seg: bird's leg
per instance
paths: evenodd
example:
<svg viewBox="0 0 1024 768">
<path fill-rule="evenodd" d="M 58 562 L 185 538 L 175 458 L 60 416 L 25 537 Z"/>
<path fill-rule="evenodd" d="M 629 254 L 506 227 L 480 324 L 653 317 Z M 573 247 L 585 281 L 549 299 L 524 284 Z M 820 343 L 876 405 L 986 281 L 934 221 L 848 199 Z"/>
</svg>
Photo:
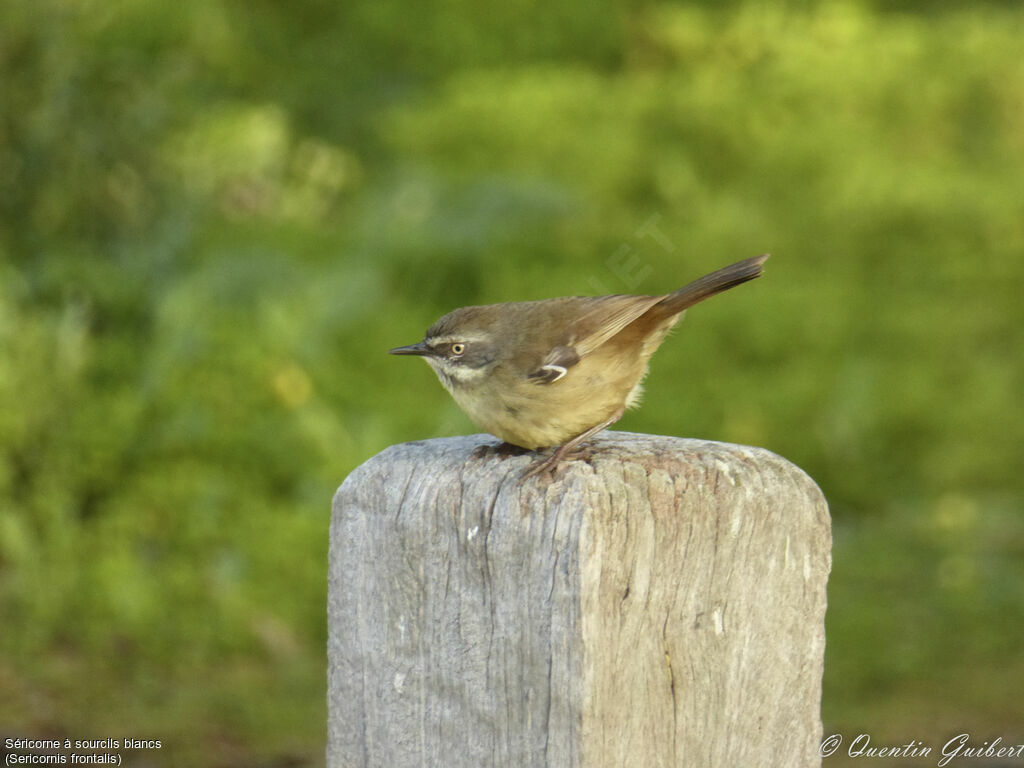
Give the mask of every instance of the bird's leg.
<svg viewBox="0 0 1024 768">
<path fill-rule="evenodd" d="M 521 479 L 526 479 L 547 470 L 554 470 L 560 462 L 570 457 L 570 455 L 580 444 L 599 433 L 619 420 L 624 413 L 624 408 L 620 407 L 610 418 L 588 429 L 557 448 L 551 456 L 544 460 L 536 463 L 525 472 Z"/>
</svg>

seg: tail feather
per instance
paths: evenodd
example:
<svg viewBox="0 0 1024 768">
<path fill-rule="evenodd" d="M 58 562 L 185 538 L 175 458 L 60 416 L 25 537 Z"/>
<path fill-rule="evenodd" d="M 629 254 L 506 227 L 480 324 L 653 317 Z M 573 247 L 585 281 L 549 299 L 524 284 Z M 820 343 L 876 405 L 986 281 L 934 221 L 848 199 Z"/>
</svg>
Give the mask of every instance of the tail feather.
<svg viewBox="0 0 1024 768">
<path fill-rule="evenodd" d="M 761 276 L 763 272 L 762 265 L 769 258 L 769 254 L 762 254 L 722 268 L 696 280 L 666 296 L 648 312 L 667 317 L 676 315 L 705 299 L 736 286 Z"/>
</svg>

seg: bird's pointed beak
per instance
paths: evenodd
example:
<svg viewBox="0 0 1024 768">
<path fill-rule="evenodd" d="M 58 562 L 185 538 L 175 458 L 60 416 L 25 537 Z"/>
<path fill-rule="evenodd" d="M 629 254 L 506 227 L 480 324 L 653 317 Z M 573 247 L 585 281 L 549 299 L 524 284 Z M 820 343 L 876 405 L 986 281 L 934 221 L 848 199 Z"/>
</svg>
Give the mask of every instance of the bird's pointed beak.
<svg viewBox="0 0 1024 768">
<path fill-rule="evenodd" d="M 389 354 L 398 355 L 409 355 L 428 356 L 432 354 L 430 348 L 422 341 L 415 344 L 393 348 L 388 351 Z"/>
</svg>

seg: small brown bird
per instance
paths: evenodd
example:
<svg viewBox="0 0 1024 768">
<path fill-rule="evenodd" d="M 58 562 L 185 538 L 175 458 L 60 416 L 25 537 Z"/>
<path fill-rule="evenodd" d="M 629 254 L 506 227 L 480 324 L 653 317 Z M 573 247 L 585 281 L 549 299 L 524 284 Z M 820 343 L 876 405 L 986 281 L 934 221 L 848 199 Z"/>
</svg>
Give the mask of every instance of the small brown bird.
<svg viewBox="0 0 1024 768">
<path fill-rule="evenodd" d="M 555 466 L 578 445 L 620 419 L 626 409 L 638 404 L 649 360 L 687 308 L 718 293 L 760 276 L 768 253 L 724 267 L 664 296 L 613 295 L 598 297 L 570 297 L 459 308 L 437 320 L 420 343 L 389 350 L 390 354 L 423 356 L 464 412 L 481 428 L 512 445 L 531 450 L 559 446 L 551 456 L 530 469 L 525 477 Z"/>
</svg>

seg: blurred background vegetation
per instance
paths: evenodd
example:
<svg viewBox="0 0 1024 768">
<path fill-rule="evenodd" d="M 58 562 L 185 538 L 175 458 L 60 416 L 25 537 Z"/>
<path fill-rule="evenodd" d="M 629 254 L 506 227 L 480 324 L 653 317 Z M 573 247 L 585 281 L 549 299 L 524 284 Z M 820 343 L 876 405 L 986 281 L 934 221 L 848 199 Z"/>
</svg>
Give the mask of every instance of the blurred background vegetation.
<svg viewBox="0 0 1024 768">
<path fill-rule="evenodd" d="M 325 562 L 330 495 L 353 467 L 393 442 L 475 431 L 423 365 L 387 357 L 386 348 L 415 341 L 438 315 L 458 305 L 582 293 L 663 292 L 736 259 L 770 250 L 768 278 L 696 310 L 655 359 L 644 407 L 623 419 L 620 428 L 764 445 L 808 469 L 829 497 L 835 525 L 824 705 L 825 732 L 870 733 L 875 742 L 941 741 L 957 733 L 1023 742 L 1019 691 L 1024 680 L 1024 407 L 1024 13 L 1011 1 L 746 2 L 395 0 L 6 0 L 0 17 L 0 736 L 159 738 L 166 745 L 138 765 L 301 766 L 322 764 L 325 733 Z"/>
</svg>

